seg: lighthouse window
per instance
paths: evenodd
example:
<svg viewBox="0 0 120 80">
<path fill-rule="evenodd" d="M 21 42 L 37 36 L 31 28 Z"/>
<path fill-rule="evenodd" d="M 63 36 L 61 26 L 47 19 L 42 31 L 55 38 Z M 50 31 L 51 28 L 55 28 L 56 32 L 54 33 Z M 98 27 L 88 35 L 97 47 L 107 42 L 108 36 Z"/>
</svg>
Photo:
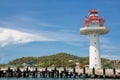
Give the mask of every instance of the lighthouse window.
<svg viewBox="0 0 120 80">
<path fill-rule="evenodd" d="M 104 26 L 104 22 L 103 24 L 101 21 L 100 26 Z"/>
<path fill-rule="evenodd" d="M 98 12 L 91 12 L 91 14 L 98 14 Z"/>
<path fill-rule="evenodd" d="M 95 50 L 94 50 L 95 52 L 97 51 Z"/>
<path fill-rule="evenodd" d="M 93 43 L 96 44 L 96 42 Z"/>
<path fill-rule="evenodd" d="M 91 26 L 93 26 L 97 27 L 98 25 L 99 24 L 95 22 L 91 24 L 93 25 Z"/>
<path fill-rule="evenodd" d="M 85 25 L 88 27 L 90 27 L 90 22 L 89 22 Z"/>
<path fill-rule="evenodd" d="M 94 27 L 98 27 L 99 24 L 98 21 L 92 21 L 92 26 Z"/>
<path fill-rule="evenodd" d="M 97 64 L 94 65 L 97 66 Z"/>
</svg>

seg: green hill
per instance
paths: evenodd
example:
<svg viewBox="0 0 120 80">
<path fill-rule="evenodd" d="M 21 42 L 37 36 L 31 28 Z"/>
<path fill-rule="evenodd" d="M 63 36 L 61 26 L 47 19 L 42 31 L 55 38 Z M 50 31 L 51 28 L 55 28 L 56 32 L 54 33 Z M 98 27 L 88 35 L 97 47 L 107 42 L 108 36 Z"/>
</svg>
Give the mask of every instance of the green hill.
<svg viewBox="0 0 120 80">
<path fill-rule="evenodd" d="M 32 66 L 46 67 L 54 65 L 55 66 L 59 67 L 63 66 L 67 66 L 71 67 L 75 66 L 75 62 L 85 63 L 83 62 L 88 63 L 88 59 L 87 61 L 88 58 L 84 58 L 75 56 L 70 54 L 64 53 L 59 53 L 57 54 L 48 56 L 36 57 L 25 57 L 19 58 L 9 62 L 8 64 L 11 65 L 19 65 L 20 66 L 24 63 L 30 64 Z"/>
<path fill-rule="evenodd" d="M 19 58 L 9 62 L 8 64 L 11 65 L 17 66 L 21 66 L 22 68 L 23 64 L 28 64 L 29 66 L 44 67 L 52 66 L 61 67 L 75 67 L 75 63 L 78 62 L 82 64 L 84 67 L 84 65 L 88 65 L 89 63 L 89 58 L 87 57 L 80 57 L 65 53 L 59 53 L 52 55 L 48 56 L 36 57 L 25 57 Z M 104 62 L 103 65 L 104 67 L 108 67 L 111 63 L 111 61 L 107 59 L 103 59 L 102 57 L 102 62 Z"/>
</svg>

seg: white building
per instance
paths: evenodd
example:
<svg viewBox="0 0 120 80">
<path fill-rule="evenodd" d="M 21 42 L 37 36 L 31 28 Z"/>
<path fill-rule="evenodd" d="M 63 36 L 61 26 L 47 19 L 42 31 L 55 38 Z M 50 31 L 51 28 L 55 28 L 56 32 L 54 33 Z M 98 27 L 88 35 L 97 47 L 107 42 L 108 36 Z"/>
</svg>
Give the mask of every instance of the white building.
<svg viewBox="0 0 120 80">
<path fill-rule="evenodd" d="M 84 35 L 89 35 L 90 39 L 89 55 L 89 68 L 101 68 L 101 64 L 100 51 L 100 45 L 99 36 L 105 34 L 106 34 L 111 30 L 105 26 L 105 22 L 104 17 L 100 18 L 99 17 L 98 11 L 96 10 L 91 10 L 89 13 L 89 17 L 85 19 L 84 23 L 84 27 L 82 28 L 80 28 L 80 33 Z"/>
</svg>

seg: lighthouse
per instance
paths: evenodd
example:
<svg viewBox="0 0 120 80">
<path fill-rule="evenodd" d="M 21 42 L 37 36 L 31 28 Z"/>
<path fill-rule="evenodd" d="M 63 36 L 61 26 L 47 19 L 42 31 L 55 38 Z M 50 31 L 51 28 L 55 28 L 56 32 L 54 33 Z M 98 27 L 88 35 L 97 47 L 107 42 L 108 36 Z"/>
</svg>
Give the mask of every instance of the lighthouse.
<svg viewBox="0 0 120 80">
<path fill-rule="evenodd" d="M 84 27 L 80 28 L 80 34 L 85 35 L 89 35 L 90 40 L 89 53 L 89 68 L 98 68 L 96 69 L 103 67 L 101 65 L 100 50 L 100 41 L 99 36 L 105 34 L 107 34 L 110 30 L 107 26 L 106 28 L 105 21 L 104 17 L 99 18 L 99 14 L 98 10 L 93 9 L 95 10 L 90 10 L 89 13 L 89 17 L 86 17 L 84 23 Z"/>
</svg>

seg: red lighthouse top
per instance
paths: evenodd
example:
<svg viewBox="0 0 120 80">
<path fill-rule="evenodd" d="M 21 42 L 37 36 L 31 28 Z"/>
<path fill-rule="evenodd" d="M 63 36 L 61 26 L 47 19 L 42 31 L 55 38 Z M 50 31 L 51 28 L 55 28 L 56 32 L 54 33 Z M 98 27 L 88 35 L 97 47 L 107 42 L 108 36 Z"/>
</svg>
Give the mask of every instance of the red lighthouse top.
<svg viewBox="0 0 120 80">
<path fill-rule="evenodd" d="M 85 21 L 84 22 L 84 27 L 100 27 L 104 26 L 105 22 L 104 17 L 100 18 L 99 19 L 99 14 L 98 10 L 92 9 L 94 10 L 90 10 L 89 13 L 89 17 L 86 17 Z"/>
</svg>

